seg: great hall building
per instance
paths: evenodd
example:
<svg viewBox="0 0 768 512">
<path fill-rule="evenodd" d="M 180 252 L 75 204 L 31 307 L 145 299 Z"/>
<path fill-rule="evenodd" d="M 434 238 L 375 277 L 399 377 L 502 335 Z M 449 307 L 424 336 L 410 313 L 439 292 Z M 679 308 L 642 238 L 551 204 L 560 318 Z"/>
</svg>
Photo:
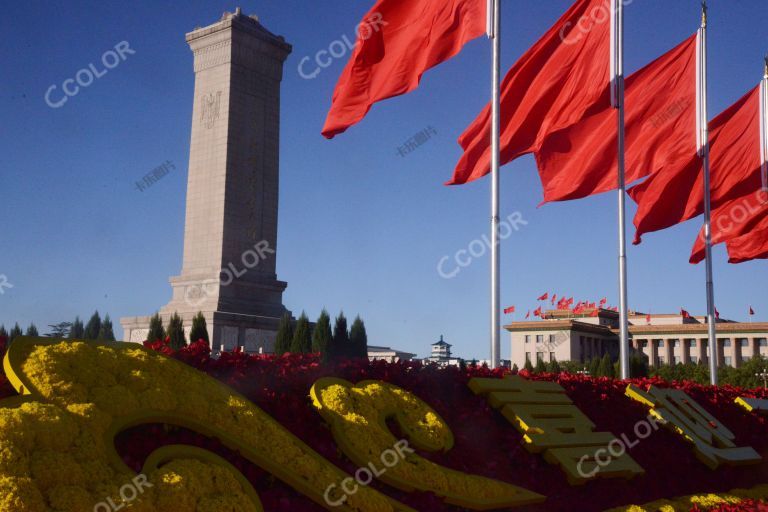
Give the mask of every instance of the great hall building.
<svg viewBox="0 0 768 512">
<path fill-rule="evenodd" d="M 619 313 L 606 309 L 588 309 L 576 316 L 570 311 L 554 310 L 545 312 L 542 320 L 513 322 L 504 327 L 511 335 L 511 362 L 522 369 L 527 359 L 535 365 L 538 359 L 548 362 L 553 360 L 586 362 L 595 357 L 601 357 L 607 352 L 616 361 L 619 354 Z M 708 362 L 708 336 L 706 318 L 693 316 L 686 318 L 679 314 L 649 314 L 630 311 L 629 320 L 630 341 L 632 352 L 640 352 L 646 356 L 651 367 L 667 364 Z M 768 322 L 742 323 L 726 320 L 717 320 L 718 364 L 738 367 L 745 361 L 759 355 L 768 357 Z"/>
</svg>

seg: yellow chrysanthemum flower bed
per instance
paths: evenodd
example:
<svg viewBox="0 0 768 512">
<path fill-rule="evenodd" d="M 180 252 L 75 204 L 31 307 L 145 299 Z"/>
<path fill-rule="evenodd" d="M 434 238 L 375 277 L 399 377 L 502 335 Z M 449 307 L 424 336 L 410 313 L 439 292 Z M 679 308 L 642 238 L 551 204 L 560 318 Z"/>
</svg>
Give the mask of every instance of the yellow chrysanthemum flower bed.
<svg viewBox="0 0 768 512">
<path fill-rule="evenodd" d="M 426 451 L 448 451 L 453 447 L 454 439 L 449 426 L 432 408 L 413 394 L 394 385 L 376 381 L 364 381 L 356 385 L 340 379 L 326 378 L 317 381 L 310 390 L 314 405 L 331 426 L 336 441 L 348 457 L 361 467 L 379 471 L 377 477 L 387 484 L 408 492 L 415 490 L 433 492 L 449 503 L 473 509 L 487 509 L 517 506 L 544 501 L 543 496 L 504 482 L 460 472 L 443 467 L 415 454 L 413 449 L 402 449 L 410 445 Z M 391 432 L 386 423 L 390 419 L 396 420 L 406 439 L 398 440 Z M 394 449 L 399 456 L 386 458 Z"/>
<path fill-rule="evenodd" d="M 747 500 L 768 500 L 768 485 L 761 485 L 751 489 L 738 489 L 725 493 L 712 493 L 692 495 L 675 499 L 669 499 L 659 500 L 642 505 L 634 505 L 614 508 L 605 512 L 689 512 L 695 505 L 704 510 L 724 505 L 737 505 Z"/>
<path fill-rule="evenodd" d="M 262 510 L 254 490 L 235 469 L 215 456 L 205 456 L 194 448 L 176 447 L 172 457 L 145 465 L 145 485 L 130 490 L 136 476 L 123 462 L 115 450 L 113 440 L 120 431 L 139 424 L 161 422 L 182 426 L 216 438 L 308 497 L 326 507 L 323 494 L 327 487 L 348 477 L 253 404 L 223 384 L 182 363 L 136 345 L 117 343 L 60 342 L 22 337 L 13 343 L 4 361 L 6 375 L 22 396 L 0 401 L 0 512 L 93 512 L 103 502 L 134 512 L 221 512 Z M 372 489 L 365 488 L 337 510 L 384 512 L 408 509 Z"/>
</svg>

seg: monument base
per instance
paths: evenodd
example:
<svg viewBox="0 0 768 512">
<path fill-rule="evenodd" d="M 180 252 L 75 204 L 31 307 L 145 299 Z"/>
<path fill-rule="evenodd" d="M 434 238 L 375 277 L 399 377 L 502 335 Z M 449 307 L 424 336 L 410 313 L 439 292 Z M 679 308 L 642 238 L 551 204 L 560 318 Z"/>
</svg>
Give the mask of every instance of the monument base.
<svg viewBox="0 0 768 512">
<path fill-rule="evenodd" d="M 230 351 L 240 346 L 248 353 L 273 353 L 280 318 L 213 311 L 201 311 L 206 320 L 213 351 Z M 150 316 L 141 317 L 126 317 L 119 319 L 124 331 L 124 340 L 128 342 L 140 343 L 146 340 L 149 329 Z M 185 335 L 190 333 L 193 317 L 198 313 L 178 313 L 182 319 Z M 172 313 L 160 312 L 164 327 L 168 325 Z"/>
</svg>

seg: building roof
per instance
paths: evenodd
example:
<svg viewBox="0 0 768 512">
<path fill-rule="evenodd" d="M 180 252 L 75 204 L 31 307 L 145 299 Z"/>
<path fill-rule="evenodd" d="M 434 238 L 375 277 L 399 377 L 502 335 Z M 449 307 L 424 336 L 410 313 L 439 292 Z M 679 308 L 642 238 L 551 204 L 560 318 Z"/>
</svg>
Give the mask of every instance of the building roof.
<svg viewBox="0 0 768 512">
<path fill-rule="evenodd" d="M 667 333 L 673 333 L 708 334 L 708 325 L 704 323 L 687 323 L 685 324 L 661 325 L 629 325 L 629 332 L 634 335 L 647 335 Z M 745 323 L 731 322 L 717 323 L 716 330 L 718 334 L 735 333 L 768 333 L 768 322 Z M 613 332 L 619 332 L 615 328 Z"/>
<path fill-rule="evenodd" d="M 441 335 L 440 338 L 441 339 L 437 342 L 432 344 L 432 346 L 446 346 L 450 347 L 453 346 L 449 344 L 443 340 L 443 335 Z"/>
<path fill-rule="evenodd" d="M 570 318 L 570 320 L 550 320 L 526 322 L 514 322 L 505 326 L 503 328 L 510 332 L 537 331 L 570 330 L 607 335 L 612 335 L 611 327 L 578 321 Z"/>
</svg>

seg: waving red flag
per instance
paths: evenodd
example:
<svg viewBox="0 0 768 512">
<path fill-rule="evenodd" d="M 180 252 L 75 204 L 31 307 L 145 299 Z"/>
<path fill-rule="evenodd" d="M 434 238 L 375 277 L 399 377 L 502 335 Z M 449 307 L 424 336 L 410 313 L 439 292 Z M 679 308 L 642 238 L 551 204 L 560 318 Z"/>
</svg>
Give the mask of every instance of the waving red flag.
<svg viewBox="0 0 768 512">
<path fill-rule="evenodd" d="M 681 308 L 680 313 L 683 319 L 690 319 L 691 317 L 690 313 L 686 311 L 687 310 Z"/>
<path fill-rule="evenodd" d="M 751 306 L 749 308 L 749 314 L 750 316 L 754 316 L 755 314 L 755 312 Z"/>
<path fill-rule="evenodd" d="M 754 232 L 727 242 L 727 249 L 729 256 L 729 263 L 736 264 L 759 259 L 768 259 L 768 229 Z"/>
<path fill-rule="evenodd" d="M 627 78 L 625 86 L 626 182 L 630 183 L 664 169 L 675 170 L 685 166 L 696 153 L 696 134 L 694 129 L 696 121 L 696 70 L 697 36 L 694 35 L 669 52 Z M 608 105 L 605 109 L 591 112 L 582 121 L 547 137 L 535 156 L 544 190 L 544 202 L 576 199 L 616 189 L 618 185 L 618 151 L 616 110 Z"/>
<path fill-rule="evenodd" d="M 515 312 L 515 306 L 511 306 L 509 307 L 504 309 L 504 314 L 510 314 Z"/>
<path fill-rule="evenodd" d="M 538 316 L 543 318 L 542 308 L 540 307 L 538 307 L 534 312 L 534 316 Z"/>
<path fill-rule="evenodd" d="M 513 65 L 501 84 L 501 164 L 507 163 L 523 155 L 538 150 L 547 135 L 567 127 L 579 120 L 591 109 L 610 108 L 610 4 L 604 0 L 577 0 L 567 12 Z M 490 172 L 490 147 L 491 109 L 489 103 L 458 140 L 464 152 L 448 185 L 462 184 L 478 179 Z"/>
<path fill-rule="evenodd" d="M 547 300 L 549 296 L 547 291 L 546 293 L 540 296 L 539 296 L 537 300 L 540 301 Z"/>
<path fill-rule="evenodd" d="M 362 120 L 374 103 L 412 91 L 416 88 L 425 72 L 458 54 L 466 43 L 484 34 L 486 30 L 486 0 L 378 0 L 359 25 L 356 47 L 336 86 L 331 107 L 322 134 L 330 139 Z"/>
<path fill-rule="evenodd" d="M 550 304 L 553 305 L 554 305 L 557 299 L 557 294 L 553 294 L 553 296 L 551 298 Z"/>
<path fill-rule="evenodd" d="M 710 123 L 711 197 L 713 210 L 732 199 L 742 197 L 761 188 L 759 88 L 754 88 Z M 672 172 L 659 172 L 651 176 L 644 182 L 631 188 L 628 193 L 639 206 L 634 221 L 637 230 L 634 244 L 640 244 L 642 234 L 667 228 L 695 217 L 703 213 L 704 205 L 703 169 L 699 157 L 694 157 L 686 168 Z"/>
<path fill-rule="evenodd" d="M 528 312 L 526 314 L 525 319 L 529 319 L 530 317 L 531 312 L 529 309 Z"/>
<path fill-rule="evenodd" d="M 730 201 L 712 212 L 711 234 L 712 246 L 742 237 L 749 237 L 750 233 L 763 231 L 768 229 L 768 191 L 761 190 L 742 198 Z M 693 264 L 697 264 L 705 259 L 706 253 L 704 228 L 702 227 L 693 247 L 689 262 Z"/>
</svg>

